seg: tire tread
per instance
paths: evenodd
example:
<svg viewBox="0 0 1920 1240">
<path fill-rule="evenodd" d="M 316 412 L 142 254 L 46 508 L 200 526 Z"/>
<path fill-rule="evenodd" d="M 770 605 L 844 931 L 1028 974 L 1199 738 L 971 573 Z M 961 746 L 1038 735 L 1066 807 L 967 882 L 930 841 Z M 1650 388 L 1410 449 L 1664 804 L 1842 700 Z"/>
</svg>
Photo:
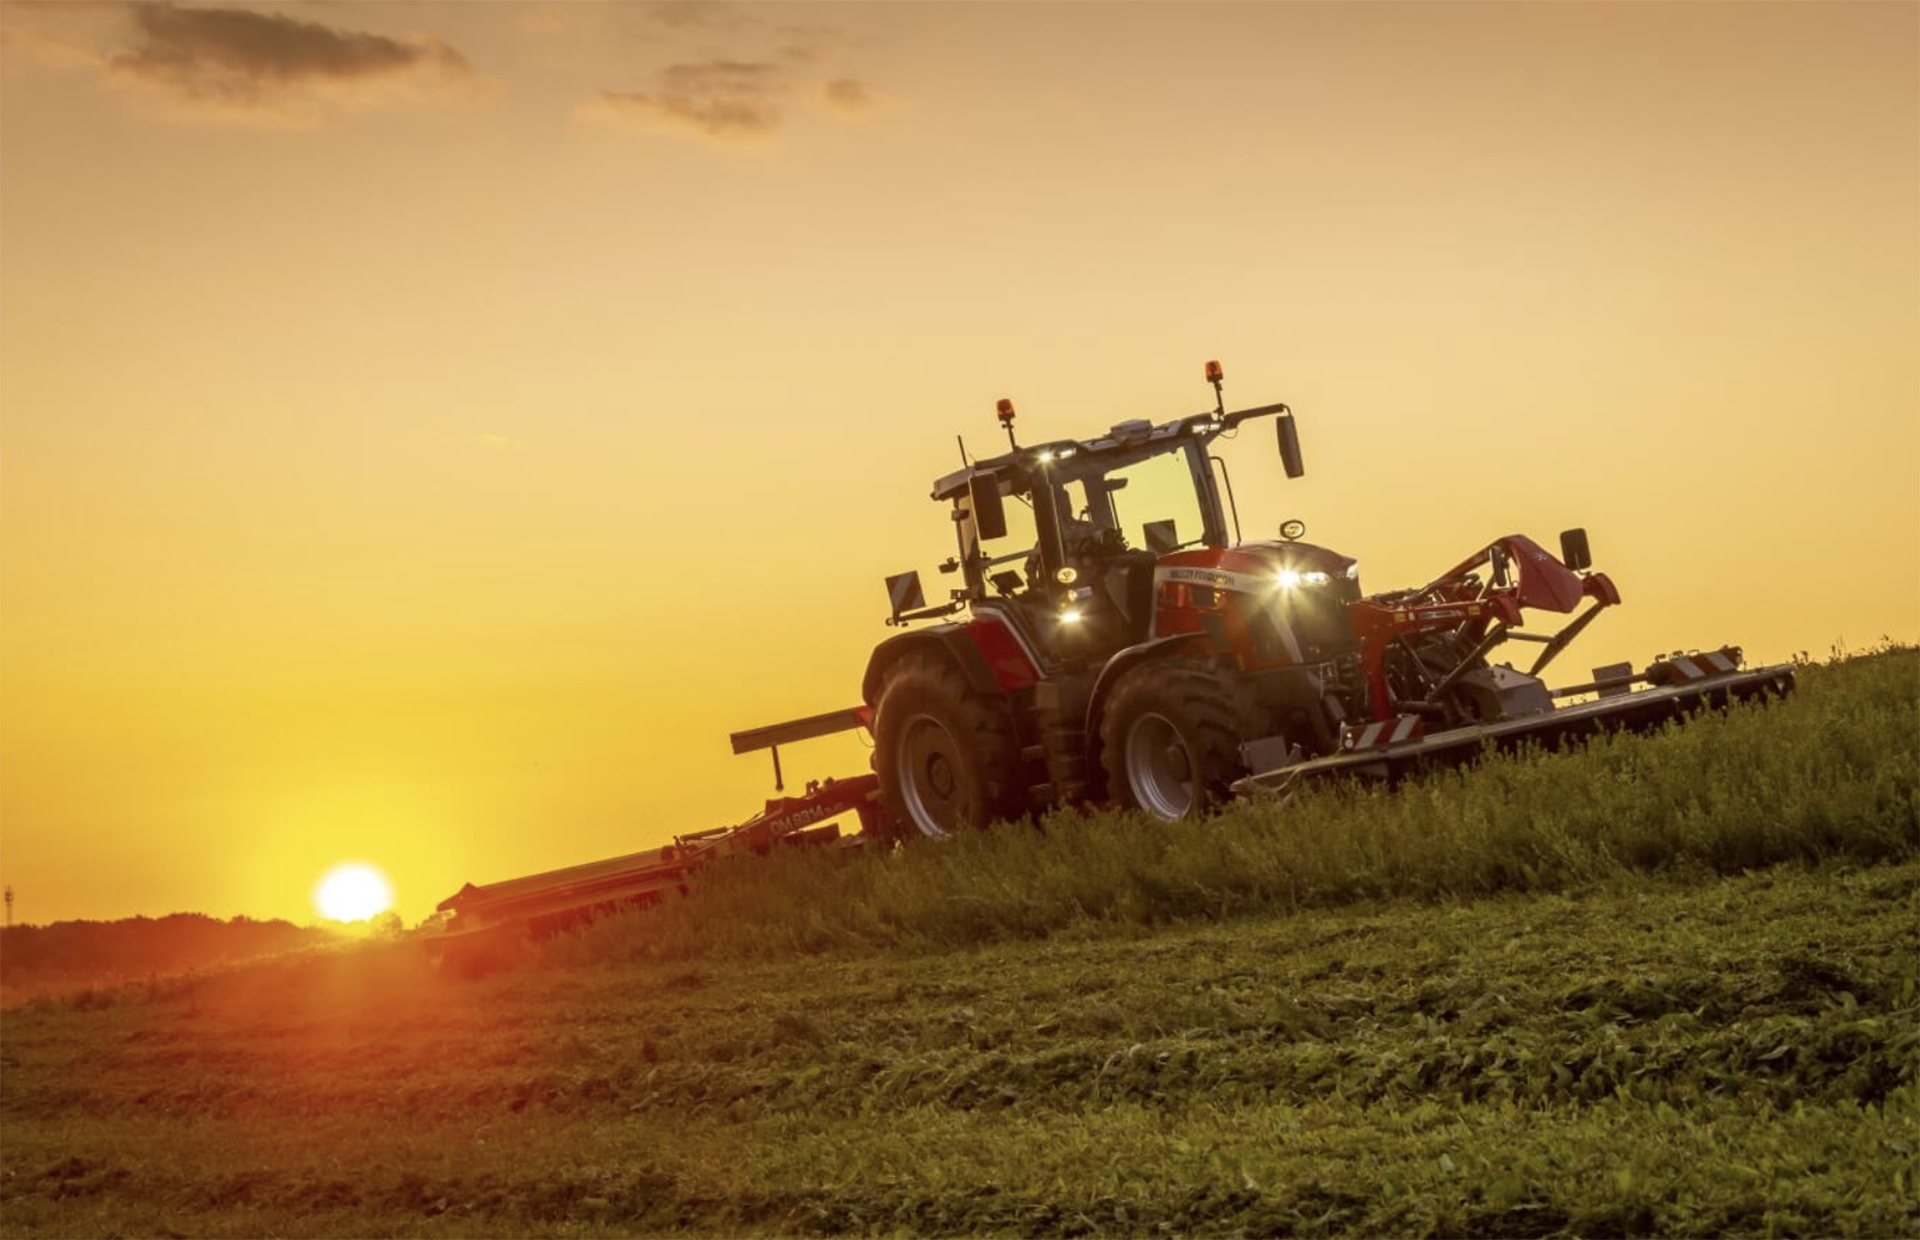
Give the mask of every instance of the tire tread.
<svg viewBox="0 0 1920 1240">
<path fill-rule="evenodd" d="M 1005 700 L 974 690 L 951 660 L 926 651 L 904 655 L 887 670 L 878 699 L 880 709 L 876 717 L 876 766 L 881 772 L 881 799 L 895 834 L 912 838 L 919 833 L 881 753 L 893 740 L 887 734 L 886 703 L 904 689 L 948 706 L 956 741 L 971 746 L 981 766 L 985 795 L 984 820 L 975 827 L 1018 816 L 1026 809 L 1021 776 L 1020 750 Z"/>
<path fill-rule="evenodd" d="M 1200 776 L 1195 809 L 1201 814 L 1211 813 L 1227 800 L 1229 783 L 1247 773 L 1239 748 L 1242 741 L 1265 734 L 1263 712 L 1244 684 L 1228 670 L 1209 662 L 1161 659 L 1130 669 L 1109 696 L 1100 722 L 1101 760 L 1111 798 L 1130 808 L 1140 808 L 1134 804 L 1125 771 L 1125 745 L 1122 724 L 1148 703 L 1171 715 L 1176 726 L 1189 735 L 1198 751 L 1192 755 Z"/>
</svg>

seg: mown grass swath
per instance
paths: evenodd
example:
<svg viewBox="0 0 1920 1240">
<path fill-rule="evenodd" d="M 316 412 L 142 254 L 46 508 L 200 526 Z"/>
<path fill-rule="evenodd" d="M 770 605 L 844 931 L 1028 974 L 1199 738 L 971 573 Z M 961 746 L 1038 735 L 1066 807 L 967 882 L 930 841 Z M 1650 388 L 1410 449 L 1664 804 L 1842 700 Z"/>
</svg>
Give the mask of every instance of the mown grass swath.
<svg viewBox="0 0 1920 1240">
<path fill-rule="evenodd" d="M 50 1002 L 12 1013 L 1 1028 L 7 1138 L 0 1146 L 0 1235 L 1303 1235 L 1883 1235 L 1912 1233 L 1917 1033 L 1912 898 L 1920 860 L 1867 866 L 1840 859 L 1722 879 L 1700 871 L 1564 895 L 1528 894 L 1434 905 L 1402 901 L 1132 933 L 1131 928 L 937 953 L 866 951 L 762 961 L 649 962 L 507 972 L 477 982 L 452 979 L 403 946 L 238 970 L 106 1009 Z"/>
<path fill-rule="evenodd" d="M 706 875 L 693 895 L 643 915 L 610 918 L 545 949 L 552 958 L 574 960 L 813 952 L 839 947 L 939 947 L 1044 936 L 1072 930 L 1230 917 L 1251 911 L 1315 908 L 1383 898 L 1441 899 L 1602 883 L 1627 874 L 1683 868 L 1728 874 L 1798 859 L 1845 857 L 1867 862 L 1914 856 L 1920 842 L 1920 650 L 1903 645 L 1800 669 L 1800 691 L 1791 698 L 1708 713 L 1648 735 L 1613 735 L 1571 752 L 1494 754 L 1469 769 L 1438 772 L 1392 790 L 1348 784 L 1308 787 L 1284 805 L 1253 804 L 1201 823 L 1167 825 L 1115 814 L 1055 815 L 1036 828 L 1005 826 L 935 845 L 856 857 L 800 853 Z"/>
<path fill-rule="evenodd" d="M 1899 649 L 1806 671 L 1797 698 L 1559 756 L 1524 754 L 1387 793 L 1334 788 L 1183 829 L 1119 818 L 1063 819 L 885 855 L 787 854 L 703 876 L 691 897 L 535 947 L 524 966 L 478 978 L 435 968 L 417 943 L 371 945 L 10 1009 L 0 1027 L 0 1235 L 501 1235 L 1882 1235 L 1911 1233 L 1920 1132 L 1920 971 L 1915 954 L 1918 651 Z"/>
</svg>

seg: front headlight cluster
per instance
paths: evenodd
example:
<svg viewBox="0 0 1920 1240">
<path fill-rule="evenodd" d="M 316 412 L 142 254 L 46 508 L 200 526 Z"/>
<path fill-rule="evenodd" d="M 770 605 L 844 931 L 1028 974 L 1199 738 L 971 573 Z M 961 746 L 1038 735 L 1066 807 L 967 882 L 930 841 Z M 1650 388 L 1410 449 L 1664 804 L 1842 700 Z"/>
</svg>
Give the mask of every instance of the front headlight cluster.
<svg viewBox="0 0 1920 1240">
<path fill-rule="evenodd" d="M 1283 569 L 1276 573 L 1274 580 L 1276 588 L 1284 590 L 1302 587 L 1322 587 L 1330 584 L 1333 579 L 1329 573 L 1317 570 L 1302 572 L 1289 569 Z M 1344 575 L 1349 580 L 1357 580 L 1359 574 L 1357 562 L 1347 568 Z"/>
<path fill-rule="evenodd" d="M 1062 625 L 1077 625 L 1084 617 L 1083 607 L 1093 597 L 1093 590 L 1089 587 L 1081 587 L 1063 592 L 1058 618 Z M 1077 575 L 1069 577 L 1075 571 L 1070 568 L 1062 568 L 1059 573 L 1063 581 L 1072 581 Z"/>
</svg>

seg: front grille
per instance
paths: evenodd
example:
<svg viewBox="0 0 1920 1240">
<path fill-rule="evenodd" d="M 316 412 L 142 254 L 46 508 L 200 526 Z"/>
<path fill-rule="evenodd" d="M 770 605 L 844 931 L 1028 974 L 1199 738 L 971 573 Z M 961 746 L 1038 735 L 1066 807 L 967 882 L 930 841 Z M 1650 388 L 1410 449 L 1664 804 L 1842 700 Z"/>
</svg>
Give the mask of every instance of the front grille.
<svg viewBox="0 0 1920 1240">
<path fill-rule="evenodd" d="M 1355 646 L 1357 640 L 1347 604 L 1359 597 L 1357 582 L 1338 582 L 1325 587 L 1292 591 L 1288 600 L 1289 617 L 1305 658 L 1316 663 Z"/>
</svg>

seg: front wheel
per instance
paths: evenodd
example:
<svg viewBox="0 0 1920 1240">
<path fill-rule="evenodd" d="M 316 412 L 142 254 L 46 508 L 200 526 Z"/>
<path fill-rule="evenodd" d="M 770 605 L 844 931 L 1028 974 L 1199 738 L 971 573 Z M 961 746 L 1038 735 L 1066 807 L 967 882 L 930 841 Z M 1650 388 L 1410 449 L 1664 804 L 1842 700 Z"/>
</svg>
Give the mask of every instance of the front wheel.
<svg viewBox="0 0 1920 1240">
<path fill-rule="evenodd" d="M 1102 761 L 1111 795 L 1125 807 L 1142 810 L 1166 822 L 1199 817 L 1216 811 L 1231 801 L 1231 784 L 1248 773 L 1240 752 L 1241 741 L 1260 735 L 1258 708 L 1242 683 L 1219 669 L 1185 660 L 1147 663 L 1128 672 L 1115 687 L 1101 715 Z"/>
</svg>

